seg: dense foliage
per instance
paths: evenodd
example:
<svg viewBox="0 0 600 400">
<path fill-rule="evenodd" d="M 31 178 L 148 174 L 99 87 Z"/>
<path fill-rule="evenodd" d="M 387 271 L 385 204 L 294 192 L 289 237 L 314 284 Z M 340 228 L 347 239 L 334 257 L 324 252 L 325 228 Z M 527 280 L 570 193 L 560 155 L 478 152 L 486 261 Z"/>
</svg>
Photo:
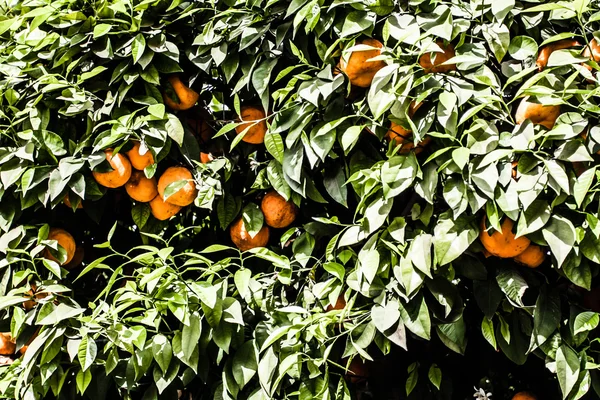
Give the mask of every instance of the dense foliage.
<svg viewBox="0 0 600 400">
<path fill-rule="evenodd" d="M 1 349 L 9 348 L 0 368 L 0 398 L 104 398 L 301 399 L 399 398 L 430 399 L 470 399 L 476 386 L 480 398 L 507 399 L 522 389 L 550 398 L 577 399 L 600 394 L 598 327 L 600 245 L 598 152 L 600 145 L 596 39 L 600 40 L 600 6 L 588 0 L 557 1 L 473 0 L 215 0 L 211 1 L 153 0 L 0 0 L 0 315 Z M 158 182 L 134 193 L 128 187 L 108 188 L 106 150 L 134 163 L 136 182 Z M 262 198 L 272 189 L 296 205 L 294 223 L 277 229 L 269 219 L 279 206 L 261 207 Z M 379 65 L 367 85 L 351 85 L 350 57 L 375 51 L 381 55 L 360 65 Z M 509 255 L 518 240 L 538 250 L 539 268 L 526 268 Z M 240 124 L 245 112 L 263 109 L 267 117 L 254 124 Z M 540 111 L 520 118 L 517 108 L 526 98 Z M 153 162 L 136 167 L 132 153 L 149 151 Z M 264 139 L 248 143 L 255 126 L 268 126 Z M 538 53 L 567 39 L 539 66 Z M 58 239 L 73 236 L 79 258 Z M 410 136 L 397 141 L 388 130 L 392 124 Z M 266 246 L 237 251 L 258 236 Z M 194 204 L 167 202 L 185 192 Z M 244 230 L 232 242 L 229 226 Z M 192 171 L 195 188 L 185 176 L 186 169 Z"/>
</svg>

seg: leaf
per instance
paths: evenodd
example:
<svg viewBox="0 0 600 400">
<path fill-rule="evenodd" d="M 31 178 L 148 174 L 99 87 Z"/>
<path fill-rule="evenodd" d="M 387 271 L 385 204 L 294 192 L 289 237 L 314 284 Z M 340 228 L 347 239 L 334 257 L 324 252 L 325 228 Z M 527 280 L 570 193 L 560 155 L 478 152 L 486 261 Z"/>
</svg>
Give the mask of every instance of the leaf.
<svg viewBox="0 0 600 400">
<path fill-rule="evenodd" d="M 573 187 L 573 195 L 575 199 L 577 206 L 580 207 L 584 200 L 591 186 L 595 176 L 596 167 L 585 170 L 579 177 Z"/>
<path fill-rule="evenodd" d="M 556 371 L 560 387 L 563 395 L 563 399 L 566 399 L 574 387 L 578 379 L 580 368 L 580 361 L 578 355 L 567 344 L 563 344 L 558 349 L 556 353 Z"/>
<path fill-rule="evenodd" d="M 107 34 L 107 33 L 111 31 L 112 27 L 112 25 L 106 24 L 99 24 L 95 26 L 94 25 L 93 34 L 93 38 L 96 39 Z"/>
<path fill-rule="evenodd" d="M 269 347 L 267 351 L 263 356 L 263 358 L 259 361 L 258 366 L 258 373 L 260 385 L 267 394 L 271 395 L 272 391 L 272 378 L 277 367 L 278 363 L 278 359 L 274 352 L 273 347 Z"/>
<path fill-rule="evenodd" d="M 254 238 L 263 227 L 264 219 L 263 214 L 257 204 L 251 203 L 245 206 L 242 213 L 243 222 L 246 230 L 249 234 L 251 238 Z"/>
<path fill-rule="evenodd" d="M 347 197 L 348 191 L 345 185 L 345 177 L 344 172 L 342 168 L 338 163 L 332 168 L 326 169 L 323 182 L 327 192 L 335 201 L 344 206 L 347 207 Z"/>
<path fill-rule="evenodd" d="M 436 260 L 439 265 L 445 265 L 453 261 L 461 255 L 479 236 L 479 230 L 477 223 L 473 217 L 460 216 L 456 219 L 452 218 L 450 214 L 447 212 L 440 216 L 438 223 L 434 229 L 434 233 L 433 242 Z"/>
<path fill-rule="evenodd" d="M 567 256 L 572 249 L 575 243 L 575 229 L 571 221 L 561 216 L 555 214 L 551 217 L 550 222 L 542 231 L 542 235 L 550 247 L 552 253 L 556 259 L 559 267 L 563 264 Z"/>
<path fill-rule="evenodd" d="M 505 294 L 511 303 L 517 307 L 524 307 L 522 300 L 523 295 L 529 286 L 525 280 L 517 270 L 506 266 L 505 268 L 499 269 L 496 276 L 496 280 L 500 288 Z"/>
<path fill-rule="evenodd" d="M 232 372 L 237 385 L 241 388 L 248 384 L 256 373 L 258 368 L 256 356 L 254 339 L 244 343 L 236 352 L 233 358 L 232 367 Z"/>
<path fill-rule="evenodd" d="M 503 294 L 495 280 L 475 280 L 473 283 L 473 290 L 476 302 L 486 317 L 491 320 L 495 313 L 503 298 Z"/>
<path fill-rule="evenodd" d="M 547 290 L 548 289 L 545 285 L 540 292 L 536 304 L 533 317 L 534 319 L 534 327 L 531 339 L 530 347 L 530 351 L 542 345 L 556 330 L 560 324 L 561 309 L 560 308 L 560 298 L 557 292 Z"/>
<path fill-rule="evenodd" d="M 371 317 L 375 326 L 380 332 L 385 334 L 386 331 L 396 324 L 396 323 L 400 317 L 400 313 L 399 309 L 398 302 L 394 301 L 389 301 L 385 307 L 380 306 L 376 304 L 371 310 Z"/>
<path fill-rule="evenodd" d="M 194 312 L 189 315 L 190 320 L 189 325 L 184 325 L 181 334 L 181 349 L 187 360 L 189 360 L 194 352 L 198 349 L 202 326 L 201 320 L 198 313 Z"/>
<path fill-rule="evenodd" d="M 183 126 L 180 121 L 174 114 L 168 113 L 167 115 L 168 119 L 165 125 L 166 130 L 169 137 L 173 140 L 180 146 L 182 146 L 184 137 L 184 130 Z"/>
<path fill-rule="evenodd" d="M 242 298 L 245 298 L 248 293 L 249 285 L 252 274 L 251 269 L 241 269 L 235 272 L 234 278 L 234 282 L 237 290 Z"/>
<path fill-rule="evenodd" d="M 536 41 L 530 37 L 526 36 L 516 36 L 512 38 L 512 39 L 508 48 L 508 52 L 514 59 L 522 61 L 528 58 L 536 55 L 538 48 Z"/>
<path fill-rule="evenodd" d="M 494 349 L 497 349 L 497 345 L 495 336 L 494 329 L 493 321 L 487 317 L 484 317 L 482 321 L 481 328 L 482 334 L 483 336 Z"/>
<path fill-rule="evenodd" d="M 78 355 L 78 359 L 83 371 L 87 371 L 93 363 L 96 358 L 97 352 L 97 347 L 95 342 L 92 338 L 87 335 L 85 335 L 82 339 L 79 346 Z"/>
<path fill-rule="evenodd" d="M 92 374 L 90 370 L 79 370 L 76 376 L 76 380 L 77 390 L 82 394 L 84 393 L 92 380 Z"/>
<path fill-rule="evenodd" d="M 573 327 L 574 334 L 576 335 L 583 332 L 590 332 L 594 330 L 598 325 L 600 321 L 600 315 L 595 312 L 586 311 L 578 314 L 575 320 Z"/>
<path fill-rule="evenodd" d="M 264 139 L 264 143 L 267 150 L 273 157 L 276 160 L 280 163 L 284 162 L 283 161 L 284 149 L 283 139 L 282 141 L 281 135 L 277 133 L 267 132 Z"/>
<path fill-rule="evenodd" d="M 167 337 L 162 334 L 158 334 L 153 337 L 152 342 L 152 348 L 153 356 L 159 366 L 165 375 L 167 373 L 171 360 L 173 353 L 171 344 Z"/>
<path fill-rule="evenodd" d="M 465 322 L 462 317 L 459 320 L 450 324 L 441 324 L 436 327 L 436 331 L 439 337 L 448 348 L 460 354 L 464 354 L 467 345 L 466 328 Z"/>
<path fill-rule="evenodd" d="M 408 375 L 406 383 L 406 395 L 409 396 L 412 392 L 416 386 L 418 381 L 418 367 L 417 369 L 418 364 L 416 363 L 412 363 L 408 368 Z"/>
<path fill-rule="evenodd" d="M 440 391 L 440 387 L 442 378 L 442 373 L 441 369 L 436 365 L 438 364 L 432 364 L 429 369 L 428 373 L 428 377 L 431 383 Z"/>
<path fill-rule="evenodd" d="M 141 34 L 136 35 L 133 41 L 132 46 L 132 55 L 134 64 L 138 63 L 138 62 L 141 58 L 143 56 L 146 45 L 145 39 L 143 34 L 139 33 Z"/>
<path fill-rule="evenodd" d="M 422 295 L 418 295 L 406 304 L 399 303 L 399 308 L 401 317 L 404 324 L 412 333 L 426 340 L 430 340 L 431 336 L 431 322 L 429 310 L 423 296 Z"/>
</svg>

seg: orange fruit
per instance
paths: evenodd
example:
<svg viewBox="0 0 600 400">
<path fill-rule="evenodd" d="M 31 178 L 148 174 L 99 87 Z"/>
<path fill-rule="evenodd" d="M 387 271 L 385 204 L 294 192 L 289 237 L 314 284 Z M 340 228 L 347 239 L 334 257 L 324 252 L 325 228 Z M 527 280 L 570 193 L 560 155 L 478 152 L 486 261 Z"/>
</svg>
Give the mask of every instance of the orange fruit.
<svg viewBox="0 0 600 400">
<path fill-rule="evenodd" d="M 388 141 L 395 140 L 395 146 L 402 145 L 398 152 L 400 154 L 407 154 L 416 147 L 412 139 L 413 138 L 412 131 L 394 122 L 393 121 L 385 137 Z M 420 154 L 431 141 L 431 137 L 425 137 L 422 141 L 418 143 L 414 154 Z M 416 104 L 414 100 L 409 105 L 408 115 L 412 118 L 418 109 L 422 106 L 422 102 Z"/>
<path fill-rule="evenodd" d="M 326 307 L 325 311 L 330 312 L 328 311 L 337 310 L 341 310 L 345 308 L 346 304 L 346 302 L 343 296 L 344 295 L 340 295 L 336 300 L 335 306 L 330 304 Z"/>
<path fill-rule="evenodd" d="M 241 115 L 239 118 L 240 122 L 244 122 L 236 127 L 236 133 L 240 134 L 247 128 L 249 128 L 242 140 L 247 143 L 254 144 L 259 144 L 264 142 L 264 138 L 267 131 L 267 127 L 265 119 L 266 115 L 264 109 L 251 106 L 245 106 L 241 108 Z"/>
<path fill-rule="evenodd" d="M 158 192 L 163 200 L 166 188 L 171 184 L 180 181 L 185 180 L 188 182 L 176 192 L 170 196 L 164 201 L 179 206 L 186 206 L 194 202 L 198 192 L 192 174 L 187 168 L 175 166 L 173 167 L 169 167 L 161 176 L 158 182 Z"/>
<path fill-rule="evenodd" d="M 501 226 L 502 232 L 495 231 L 491 234 L 487 232 L 485 224 L 486 218 L 484 217 L 481 222 L 481 226 L 480 239 L 484 247 L 491 255 L 503 258 L 513 258 L 525 251 L 530 244 L 530 241 L 527 237 L 523 236 L 516 238 L 512 230 L 514 223 L 509 218 L 505 218 Z"/>
<path fill-rule="evenodd" d="M 72 208 L 72 204 L 70 201 L 70 195 L 68 192 L 63 199 L 63 202 L 67 207 Z M 80 201 L 77 207 L 77 209 L 82 209 L 83 207 L 83 205 L 81 201 Z"/>
<path fill-rule="evenodd" d="M 151 211 L 154 217 L 159 220 L 166 220 L 177 214 L 181 209 L 182 207 L 164 201 L 160 195 L 158 195 L 153 199 L 151 200 L 149 204 L 151 208 Z"/>
<path fill-rule="evenodd" d="M 547 66 L 548 60 L 550 56 L 554 51 L 564 49 L 568 49 L 576 46 L 580 46 L 579 41 L 572 39 L 565 39 L 555 42 L 551 43 L 547 45 L 543 46 L 539 52 L 536 64 L 538 67 L 539 71 L 541 71 Z"/>
<path fill-rule="evenodd" d="M 268 244 L 270 234 L 269 229 L 265 224 L 253 239 L 245 228 L 242 218 L 240 216 L 230 227 L 230 236 L 233 243 L 235 244 L 237 248 L 243 251 L 258 247 L 264 247 Z"/>
<path fill-rule="evenodd" d="M 353 51 L 348 55 L 342 56 L 339 67 L 349 79 L 352 85 L 360 87 L 369 87 L 371 84 L 376 73 L 387 65 L 384 61 L 368 61 L 371 59 L 380 55 L 383 44 L 375 39 L 369 38 L 357 43 L 373 47 L 375 49 L 363 50 L 357 50 Z"/>
<path fill-rule="evenodd" d="M 132 166 L 127 157 L 121 154 L 114 154 L 112 149 L 105 150 L 106 158 L 113 170 L 108 172 L 97 172 L 93 171 L 92 173 L 95 179 L 99 184 L 108 188 L 115 188 L 123 186 L 130 178 L 132 170 Z"/>
<path fill-rule="evenodd" d="M 436 43 L 443 51 L 442 53 L 438 52 L 426 53 L 419 58 L 419 63 L 426 73 L 446 73 L 450 71 L 456 70 L 456 64 L 440 65 L 455 56 L 455 50 L 453 45 L 449 42 L 446 44 L 441 40 L 437 40 Z M 432 57 L 434 58 L 432 62 Z"/>
<path fill-rule="evenodd" d="M 207 153 L 201 152 L 200 155 L 200 159 L 201 163 L 206 164 L 214 160 L 214 158 L 211 153 Z"/>
<path fill-rule="evenodd" d="M 0 333 L 0 355 L 10 355 L 14 354 L 16 349 L 16 345 L 15 341 L 11 336 L 10 332 L 4 332 Z"/>
<path fill-rule="evenodd" d="M 42 293 L 38 293 L 37 291 L 37 287 L 35 284 L 31 284 L 31 288 L 28 292 L 24 293 L 26 294 L 25 298 L 28 298 L 28 300 L 24 301 L 23 304 L 25 311 L 28 311 L 32 309 L 36 306 L 38 300 L 42 299 L 48 296 L 48 293 L 44 292 Z"/>
<path fill-rule="evenodd" d="M 147 148 L 145 153 L 143 154 L 140 153 L 140 149 L 141 145 L 139 141 L 134 141 L 132 149 L 126 153 L 133 168 L 138 170 L 142 170 L 148 166 L 154 164 L 154 159 L 152 154 Z"/>
<path fill-rule="evenodd" d="M 263 198 L 261 204 L 261 209 L 264 215 L 265 223 L 269 226 L 275 228 L 283 228 L 289 226 L 295 219 L 298 213 L 298 209 L 292 201 L 287 201 L 273 189 L 267 193 Z"/>
<path fill-rule="evenodd" d="M 592 59 L 597 62 L 600 61 L 600 44 L 595 40 L 597 39 L 592 39 L 589 43 L 589 45 L 585 45 L 584 51 L 583 52 L 583 56 Z M 591 66 L 587 68 L 591 69 Z"/>
<path fill-rule="evenodd" d="M 537 398 L 533 393 L 529 392 L 519 392 L 513 396 L 512 400 L 537 400 Z"/>
<path fill-rule="evenodd" d="M 64 265 L 64 269 L 70 270 L 74 269 L 82 264 L 85 254 L 85 252 L 83 246 L 77 246 L 72 260 L 68 263 Z"/>
<path fill-rule="evenodd" d="M 515 117 L 516 123 L 520 124 L 529 119 L 534 124 L 541 125 L 551 130 L 560 114 L 560 105 L 548 105 L 546 106 L 541 104 L 529 102 L 527 97 L 523 98 L 517 109 Z"/>
<path fill-rule="evenodd" d="M 514 258 L 516 262 L 524 266 L 531 268 L 537 268 L 542 264 L 545 259 L 546 255 L 545 251 L 539 246 L 534 244 L 530 244 L 523 252 Z"/>
<path fill-rule="evenodd" d="M 163 92 L 163 99 L 165 104 L 171 109 L 176 111 L 181 110 L 186 110 L 191 108 L 195 105 L 199 98 L 199 94 L 183 83 L 178 75 L 172 75 L 167 78 L 173 90 L 175 96 L 177 100 L 172 99 L 169 95 L 173 93 Z"/>
<path fill-rule="evenodd" d="M 76 250 L 76 246 L 75 241 L 73 237 L 70 233 L 63 229 L 57 228 L 51 228 L 48 236 L 48 240 L 54 240 L 58 241 L 58 245 L 65 249 L 67 256 L 66 260 L 60 265 L 68 264 L 73 258 Z M 46 258 L 54 261 L 59 262 L 51 253 L 49 249 L 46 249 L 44 256 Z"/>
<path fill-rule="evenodd" d="M 127 194 L 134 200 L 140 202 L 149 202 L 158 195 L 158 192 L 156 178 L 147 178 L 143 171 L 134 171 L 131 176 L 125 187 Z"/>
</svg>

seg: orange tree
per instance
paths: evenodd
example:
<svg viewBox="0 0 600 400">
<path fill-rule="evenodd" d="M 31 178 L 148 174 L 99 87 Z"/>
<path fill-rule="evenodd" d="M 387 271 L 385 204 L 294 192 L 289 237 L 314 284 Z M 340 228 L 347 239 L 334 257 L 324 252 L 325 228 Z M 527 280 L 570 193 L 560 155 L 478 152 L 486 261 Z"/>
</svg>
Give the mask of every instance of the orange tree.
<svg viewBox="0 0 600 400">
<path fill-rule="evenodd" d="M 600 394 L 598 349 L 600 236 L 597 163 L 600 146 L 598 91 L 600 7 L 589 0 L 558 1 L 222 0 L 189 2 L 178 0 L 0 1 L 0 398 L 262 399 L 447 399 L 484 398 L 516 398 L 577 399 Z"/>
</svg>

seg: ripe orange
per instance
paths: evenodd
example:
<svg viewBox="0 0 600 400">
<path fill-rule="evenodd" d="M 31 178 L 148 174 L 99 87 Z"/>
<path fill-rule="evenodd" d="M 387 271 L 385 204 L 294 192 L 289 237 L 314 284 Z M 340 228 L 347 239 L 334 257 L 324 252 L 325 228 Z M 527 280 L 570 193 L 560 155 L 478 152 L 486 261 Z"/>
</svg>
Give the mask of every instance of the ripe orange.
<svg viewBox="0 0 600 400">
<path fill-rule="evenodd" d="M 186 206 L 194 202 L 198 192 L 192 174 L 187 168 L 175 166 L 173 167 L 169 167 L 161 176 L 158 182 L 158 192 L 163 200 L 166 188 L 171 184 L 179 181 L 186 180 L 187 182 L 184 186 L 167 198 L 165 201 L 178 206 Z"/>
<path fill-rule="evenodd" d="M 201 163 L 206 164 L 214 160 L 214 158 L 212 154 L 210 153 L 200 152 L 200 159 Z"/>
<path fill-rule="evenodd" d="M 531 268 L 537 268 L 542 264 L 545 259 L 546 255 L 545 251 L 538 245 L 530 244 L 523 252 L 514 258 L 516 262 L 524 266 Z"/>
<path fill-rule="evenodd" d="M 48 240 L 54 240 L 58 241 L 58 245 L 64 248 L 67 254 L 67 258 L 61 265 L 68 264 L 73 258 L 76 250 L 76 246 L 75 241 L 73 237 L 70 233 L 63 229 L 57 228 L 51 228 L 48 236 Z M 46 249 L 44 256 L 46 258 L 54 261 L 59 262 L 51 253 L 49 249 Z"/>
<path fill-rule="evenodd" d="M 408 154 L 415 146 L 412 139 L 413 137 L 412 131 L 392 121 L 390 128 L 384 137 L 389 141 L 394 140 L 395 146 L 402 145 L 398 152 L 400 154 Z M 425 137 L 422 141 L 418 143 L 414 154 L 420 154 L 432 139 L 429 137 Z M 423 104 L 423 102 L 416 104 L 414 100 L 409 104 L 408 116 L 412 117 Z"/>
<path fill-rule="evenodd" d="M 519 392 L 513 396 L 512 400 L 537 400 L 537 398 L 533 393 L 529 392 Z"/>
<path fill-rule="evenodd" d="M 230 236 L 233 243 L 235 244 L 237 248 L 243 251 L 258 247 L 264 247 L 268 244 L 270 234 L 269 229 L 265 224 L 253 239 L 245 228 L 242 218 L 240 216 L 230 227 Z"/>
<path fill-rule="evenodd" d="M 127 157 L 119 153 L 114 155 L 112 149 L 105 150 L 106 158 L 113 170 L 108 172 L 97 172 L 93 171 L 92 173 L 95 179 L 99 184 L 108 188 L 115 188 L 123 186 L 130 178 L 132 170 L 132 166 Z"/>
<path fill-rule="evenodd" d="M 267 127 L 265 119 L 266 115 L 264 109 L 252 106 L 245 106 L 241 108 L 241 115 L 239 118 L 240 122 L 244 122 L 236 127 L 236 132 L 239 136 L 246 128 L 250 127 L 241 141 L 252 144 L 259 144 L 264 142 L 264 138 L 267 131 Z"/>
<path fill-rule="evenodd" d="M 10 332 L 4 332 L 0 333 L 0 355 L 10 355 L 14 354 L 16 349 L 16 345 L 15 341 L 11 336 Z"/>
<path fill-rule="evenodd" d="M 597 62 L 600 61 L 600 44 L 595 40 L 597 39 L 592 39 L 589 43 L 589 47 L 587 44 L 585 47 L 583 54 L 583 56 L 592 59 Z M 591 69 L 591 66 L 587 68 Z"/>
<path fill-rule="evenodd" d="M 183 83 L 178 75 L 172 75 L 167 78 L 173 90 L 174 94 L 169 90 L 163 92 L 163 100 L 166 105 L 173 110 L 186 110 L 191 108 L 195 105 L 199 98 L 199 94 Z M 176 96 L 177 100 L 171 99 Z"/>
<path fill-rule="evenodd" d="M 140 149 L 141 145 L 139 141 L 134 141 L 132 149 L 127 152 L 127 155 L 131 164 L 134 168 L 138 170 L 142 170 L 148 166 L 154 164 L 154 159 L 152 154 L 147 148 L 145 153 L 143 154 L 140 153 Z"/>
<path fill-rule="evenodd" d="M 568 49 L 576 46 L 580 46 L 580 44 L 577 40 L 571 39 L 565 39 L 555 42 L 551 43 L 542 47 L 539 53 L 536 63 L 538 67 L 539 71 L 541 71 L 547 66 L 548 60 L 550 56 L 554 51 L 564 49 Z"/>
<path fill-rule="evenodd" d="M 442 53 L 438 52 L 426 53 L 419 58 L 419 63 L 426 73 L 446 73 L 450 71 L 456 70 L 456 64 L 440 65 L 455 56 L 455 50 L 453 45 L 449 42 L 446 44 L 441 40 L 437 40 L 436 43 L 443 51 Z M 432 56 L 434 59 L 432 62 Z"/>
<path fill-rule="evenodd" d="M 261 204 L 261 209 L 264 215 L 264 219 L 267 225 L 274 228 L 283 228 L 289 226 L 295 219 L 298 213 L 298 209 L 292 201 L 287 201 L 274 190 L 270 190 L 263 198 Z"/>
<path fill-rule="evenodd" d="M 125 186 L 126 191 L 131 198 L 139 202 L 149 202 L 158 195 L 158 192 L 156 178 L 147 178 L 143 171 L 134 171 L 132 174 L 130 179 Z"/>
<path fill-rule="evenodd" d="M 515 117 L 516 123 L 520 124 L 529 119 L 533 124 L 542 125 L 548 129 L 552 129 L 560 113 L 560 105 L 549 105 L 545 106 L 541 104 L 529 102 L 527 97 L 522 100 L 517 109 Z"/>
<path fill-rule="evenodd" d="M 63 199 L 63 202 L 67 207 L 72 208 L 72 204 L 70 201 L 70 195 L 68 192 Z M 82 209 L 83 207 L 83 203 L 80 201 L 77 207 L 77 209 Z"/>
<path fill-rule="evenodd" d="M 157 195 L 154 199 L 150 201 L 151 212 L 156 219 L 161 220 L 166 220 L 170 218 L 176 214 L 180 211 L 182 207 L 164 201 L 160 195 Z"/>
<path fill-rule="evenodd" d="M 349 55 L 343 55 L 339 63 L 339 67 L 349 79 L 352 85 L 360 87 L 369 87 L 371 84 L 376 73 L 387 65 L 384 61 L 368 61 L 371 59 L 380 55 L 383 44 L 375 39 L 369 38 L 357 43 L 373 47 L 374 49 L 359 51 L 361 50 L 354 51 Z"/>
<path fill-rule="evenodd" d="M 502 232 L 493 231 L 492 235 L 486 231 L 486 226 L 485 224 L 486 218 L 484 217 L 481 222 L 480 240 L 487 251 L 492 255 L 502 258 L 513 258 L 525 251 L 530 244 L 530 240 L 524 236 L 515 239 L 515 235 L 512 231 L 514 222 L 508 218 L 505 218 L 501 226 Z"/>
</svg>

